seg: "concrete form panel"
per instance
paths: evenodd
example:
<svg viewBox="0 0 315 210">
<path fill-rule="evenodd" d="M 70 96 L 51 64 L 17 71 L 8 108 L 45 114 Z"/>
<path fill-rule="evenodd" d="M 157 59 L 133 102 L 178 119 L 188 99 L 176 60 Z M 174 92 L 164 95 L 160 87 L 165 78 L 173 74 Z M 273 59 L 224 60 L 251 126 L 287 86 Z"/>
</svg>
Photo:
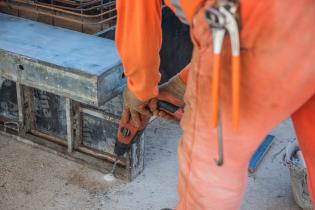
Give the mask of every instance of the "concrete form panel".
<svg viewBox="0 0 315 210">
<path fill-rule="evenodd" d="M 0 76 L 10 80 L 20 82 L 20 84 L 46 91 L 78 101 L 82 103 L 95 106 L 99 106 L 120 93 L 125 84 L 125 80 L 122 75 L 123 71 L 120 60 L 113 41 L 60 28 L 0 13 Z M 18 32 L 23 30 L 23 35 Z"/>
<path fill-rule="evenodd" d="M 0 77 L 0 115 L 11 119 L 18 119 L 18 108 L 16 90 L 16 86 L 15 82 L 8 80 L 5 79 Z"/>
</svg>

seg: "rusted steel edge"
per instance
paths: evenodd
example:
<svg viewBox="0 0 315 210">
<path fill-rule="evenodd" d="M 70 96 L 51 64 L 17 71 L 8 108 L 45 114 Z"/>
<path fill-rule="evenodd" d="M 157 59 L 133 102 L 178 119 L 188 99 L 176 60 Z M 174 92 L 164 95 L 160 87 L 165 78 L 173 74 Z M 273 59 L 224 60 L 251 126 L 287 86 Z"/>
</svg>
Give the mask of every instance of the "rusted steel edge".
<svg viewBox="0 0 315 210">
<path fill-rule="evenodd" d="M 19 133 L 21 129 L 20 130 L 21 124 L 21 123 L 14 119 L 12 119 L 2 116 L 0 116 L 0 126 L 2 126 L 4 130 L 4 131 L 11 130 L 16 132 Z"/>
<path fill-rule="evenodd" d="M 38 130 L 33 129 L 29 131 L 31 132 L 30 133 L 38 137 L 40 137 L 47 140 L 51 141 L 60 145 L 67 146 L 67 139 L 65 139 L 55 136 L 52 135 Z"/>
<path fill-rule="evenodd" d="M 102 159 L 106 159 L 106 160 L 111 162 L 114 163 L 116 159 L 117 158 L 113 155 L 108 154 L 108 155 L 100 153 L 92 149 L 86 147 L 80 146 L 77 148 L 76 148 L 78 151 L 86 153 L 98 158 Z M 122 166 L 126 166 L 127 165 L 126 160 L 122 159 L 121 158 L 118 162 L 118 164 Z"/>
<path fill-rule="evenodd" d="M 106 160 L 113 163 L 115 160 L 115 156 L 110 154 L 103 154 L 99 152 L 89 148 L 81 146 L 78 146 L 75 150 L 91 155 L 96 158 L 100 158 L 101 159 Z M 45 139 L 63 146 L 67 146 L 68 144 L 68 142 L 64 139 L 44 133 L 44 132 L 36 130 L 32 130 L 29 132 L 35 136 Z M 123 159 L 119 161 L 119 164 L 122 166 L 126 166 L 126 161 L 124 161 Z M 68 151 L 69 153 L 69 148 Z M 74 151 L 73 149 L 72 152 Z"/>
</svg>

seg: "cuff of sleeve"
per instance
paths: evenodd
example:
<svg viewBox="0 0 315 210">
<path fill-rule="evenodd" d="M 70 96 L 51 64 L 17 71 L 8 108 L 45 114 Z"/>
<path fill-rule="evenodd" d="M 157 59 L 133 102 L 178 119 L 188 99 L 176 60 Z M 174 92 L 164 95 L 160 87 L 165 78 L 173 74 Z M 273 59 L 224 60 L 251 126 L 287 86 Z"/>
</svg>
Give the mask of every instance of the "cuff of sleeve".
<svg viewBox="0 0 315 210">
<path fill-rule="evenodd" d="M 158 96 L 158 86 L 152 90 L 148 90 L 140 92 L 135 91 L 137 92 L 131 90 L 132 93 L 133 91 L 133 93 L 139 100 L 145 102 L 143 101 L 147 101 Z M 128 86 L 129 90 L 131 89 Z"/>
<path fill-rule="evenodd" d="M 158 96 L 159 91 L 158 90 L 158 79 L 157 82 L 149 81 L 145 81 L 140 85 L 133 85 L 133 82 L 129 80 L 128 79 L 127 85 L 129 90 L 140 100 L 144 102 L 145 101 L 147 101 Z"/>
</svg>

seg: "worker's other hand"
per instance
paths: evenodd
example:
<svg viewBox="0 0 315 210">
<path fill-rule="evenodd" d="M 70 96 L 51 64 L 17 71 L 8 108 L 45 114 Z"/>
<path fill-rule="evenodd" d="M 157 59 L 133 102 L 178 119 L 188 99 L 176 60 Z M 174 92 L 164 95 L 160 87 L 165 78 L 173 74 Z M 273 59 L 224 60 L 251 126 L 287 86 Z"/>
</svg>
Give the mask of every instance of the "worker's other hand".
<svg viewBox="0 0 315 210">
<path fill-rule="evenodd" d="M 128 88 L 125 88 L 124 93 L 123 91 L 124 106 L 121 120 L 123 124 L 124 123 L 129 123 L 131 120 L 136 127 L 141 127 L 143 122 L 142 121 L 143 117 L 141 115 L 149 116 L 153 115 L 148 107 L 148 101 L 142 101 L 137 98 Z"/>
<path fill-rule="evenodd" d="M 168 102 L 176 106 L 180 107 L 184 107 L 184 96 L 186 88 L 186 86 L 184 82 L 180 79 L 179 75 L 176 75 L 173 77 L 167 82 L 163 84 L 159 87 L 159 93 L 158 97 L 151 100 L 150 101 L 149 105 L 151 112 L 155 115 L 163 118 L 167 120 L 175 120 L 177 119 L 173 116 L 164 111 L 160 110 L 158 110 L 157 101 L 159 100 Z"/>
</svg>

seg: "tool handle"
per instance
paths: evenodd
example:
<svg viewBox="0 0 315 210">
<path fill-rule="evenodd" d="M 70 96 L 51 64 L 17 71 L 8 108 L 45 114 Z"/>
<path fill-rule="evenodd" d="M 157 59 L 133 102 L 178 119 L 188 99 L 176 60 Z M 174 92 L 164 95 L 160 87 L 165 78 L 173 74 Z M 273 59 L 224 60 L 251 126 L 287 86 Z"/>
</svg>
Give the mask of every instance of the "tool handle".
<svg viewBox="0 0 315 210">
<path fill-rule="evenodd" d="M 218 124 L 219 106 L 220 87 L 220 66 L 221 58 L 219 54 L 214 54 L 213 59 L 213 67 L 212 88 L 212 97 L 211 104 L 212 102 L 211 113 L 212 117 L 211 118 L 211 125 L 213 128 L 217 128 Z"/>
<path fill-rule="evenodd" d="M 237 128 L 239 127 L 240 109 L 240 56 L 233 56 L 232 61 L 232 122 L 233 128 Z"/>
<path fill-rule="evenodd" d="M 179 107 L 175 105 L 168 102 L 159 100 L 157 103 L 157 106 L 159 110 L 164 110 L 170 113 L 175 113 L 179 108 Z"/>
</svg>

